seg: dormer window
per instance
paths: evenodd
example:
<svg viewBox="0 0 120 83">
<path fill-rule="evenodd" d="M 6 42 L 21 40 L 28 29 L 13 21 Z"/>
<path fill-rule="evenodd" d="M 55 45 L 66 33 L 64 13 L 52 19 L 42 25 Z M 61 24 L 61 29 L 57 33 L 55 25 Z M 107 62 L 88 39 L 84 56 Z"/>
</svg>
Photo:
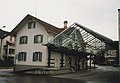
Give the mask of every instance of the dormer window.
<svg viewBox="0 0 120 83">
<path fill-rule="evenodd" d="M 35 21 L 31 21 L 29 22 L 28 23 L 28 29 L 34 29 L 36 26 L 36 22 Z"/>
</svg>

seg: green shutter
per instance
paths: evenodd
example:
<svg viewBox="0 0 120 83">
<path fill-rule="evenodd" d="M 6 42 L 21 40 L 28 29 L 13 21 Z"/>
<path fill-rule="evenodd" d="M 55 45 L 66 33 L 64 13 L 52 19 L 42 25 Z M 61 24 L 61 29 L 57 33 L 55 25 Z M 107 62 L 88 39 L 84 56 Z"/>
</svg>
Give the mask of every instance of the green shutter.
<svg viewBox="0 0 120 83">
<path fill-rule="evenodd" d="M 42 52 L 39 52 L 39 62 L 42 62 Z"/>
<path fill-rule="evenodd" d="M 22 36 L 21 39 L 21 44 L 24 44 L 24 36 Z"/>
<path fill-rule="evenodd" d="M 19 52 L 18 57 L 18 61 L 21 61 L 21 57 Z"/>
<path fill-rule="evenodd" d="M 32 22 L 28 22 L 28 29 L 31 29 L 31 26 Z"/>
<path fill-rule="evenodd" d="M 25 44 L 27 44 L 28 40 L 28 36 L 25 36 Z"/>
<path fill-rule="evenodd" d="M 43 43 L 43 35 L 41 35 L 41 43 Z"/>
<path fill-rule="evenodd" d="M 34 43 L 36 43 L 36 36 L 34 36 Z"/>
<path fill-rule="evenodd" d="M 35 61 L 35 53 L 33 53 L 33 61 Z"/>
<path fill-rule="evenodd" d="M 25 52 L 24 51 L 23 56 L 24 61 L 26 61 L 26 59 L 27 53 Z"/>
<path fill-rule="evenodd" d="M 36 22 L 33 22 L 34 26 L 33 24 L 33 28 L 37 27 L 36 26 Z"/>
<path fill-rule="evenodd" d="M 20 45 L 22 41 L 22 37 L 20 37 L 19 43 Z"/>
</svg>

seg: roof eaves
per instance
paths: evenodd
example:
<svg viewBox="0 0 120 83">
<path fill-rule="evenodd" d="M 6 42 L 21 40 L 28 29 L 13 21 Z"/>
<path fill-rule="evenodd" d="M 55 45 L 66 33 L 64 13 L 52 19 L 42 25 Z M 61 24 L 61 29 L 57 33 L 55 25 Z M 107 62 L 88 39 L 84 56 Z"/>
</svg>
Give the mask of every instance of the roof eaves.
<svg viewBox="0 0 120 83">
<path fill-rule="evenodd" d="M 21 27 L 28 21 L 26 20 L 29 20 L 30 15 L 29 14 L 23 18 L 21 22 L 20 20 L 20 22 L 10 33 L 10 35 L 16 35 L 17 32 L 20 28 Z"/>
<path fill-rule="evenodd" d="M 35 19 L 42 25 L 43 25 L 48 33 L 51 32 L 53 32 L 57 34 L 61 32 L 62 30 L 63 32 L 63 28 L 61 29 L 48 23 L 41 20 L 29 14 L 26 16 L 25 17 L 15 28 L 11 31 L 10 35 L 16 35 L 17 32 L 20 28 L 21 27 L 30 19 L 33 18 L 31 19 Z"/>
<path fill-rule="evenodd" d="M 61 29 L 55 26 L 48 23 L 37 18 L 33 16 L 30 16 L 33 18 L 37 20 L 38 20 L 39 23 L 44 26 L 47 31 L 47 32 L 51 32 L 51 31 L 55 33 L 59 33 L 64 30 L 62 29 L 64 28 Z"/>
<path fill-rule="evenodd" d="M 2 39 L 6 37 L 6 35 L 7 37 L 10 32 L 2 30 L 1 28 L 0 30 L 0 38 Z"/>
</svg>

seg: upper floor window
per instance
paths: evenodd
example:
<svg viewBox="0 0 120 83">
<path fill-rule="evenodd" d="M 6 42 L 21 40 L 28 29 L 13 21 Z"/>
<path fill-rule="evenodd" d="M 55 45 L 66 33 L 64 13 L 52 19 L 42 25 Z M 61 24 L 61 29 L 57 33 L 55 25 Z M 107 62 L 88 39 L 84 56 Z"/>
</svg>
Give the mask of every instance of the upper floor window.
<svg viewBox="0 0 120 83">
<path fill-rule="evenodd" d="M 43 35 L 35 35 L 34 38 L 34 43 L 43 43 Z"/>
<path fill-rule="evenodd" d="M 26 59 L 27 53 L 25 52 L 20 52 L 18 55 L 18 61 L 26 61 Z"/>
<path fill-rule="evenodd" d="M 36 61 L 42 62 L 42 52 L 34 52 L 33 55 L 33 59 L 34 63 Z"/>
<path fill-rule="evenodd" d="M 9 54 L 15 54 L 15 49 L 9 49 Z"/>
<path fill-rule="evenodd" d="M 21 36 L 20 39 L 19 43 L 22 44 L 27 44 L 28 38 L 28 36 Z"/>
<path fill-rule="evenodd" d="M 28 29 L 32 29 L 36 27 L 36 22 L 35 21 L 31 21 L 29 22 L 28 23 Z"/>
</svg>

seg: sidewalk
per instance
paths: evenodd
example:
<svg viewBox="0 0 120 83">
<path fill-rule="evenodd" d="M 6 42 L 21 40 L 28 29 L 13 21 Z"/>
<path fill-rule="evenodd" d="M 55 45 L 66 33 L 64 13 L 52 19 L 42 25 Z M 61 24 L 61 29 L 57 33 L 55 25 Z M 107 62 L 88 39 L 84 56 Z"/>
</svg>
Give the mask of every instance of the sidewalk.
<svg viewBox="0 0 120 83">
<path fill-rule="evenodd" d="M 13 68 L 3 68 L 5 69 L 1 68 L 0 69 L 0 77 L 7 77 L 5 76 L 9 77 L 7 76 L 13 76 L 13 74 L 11 73 L 9 73 L 13 71 Z"/>
</svg>

